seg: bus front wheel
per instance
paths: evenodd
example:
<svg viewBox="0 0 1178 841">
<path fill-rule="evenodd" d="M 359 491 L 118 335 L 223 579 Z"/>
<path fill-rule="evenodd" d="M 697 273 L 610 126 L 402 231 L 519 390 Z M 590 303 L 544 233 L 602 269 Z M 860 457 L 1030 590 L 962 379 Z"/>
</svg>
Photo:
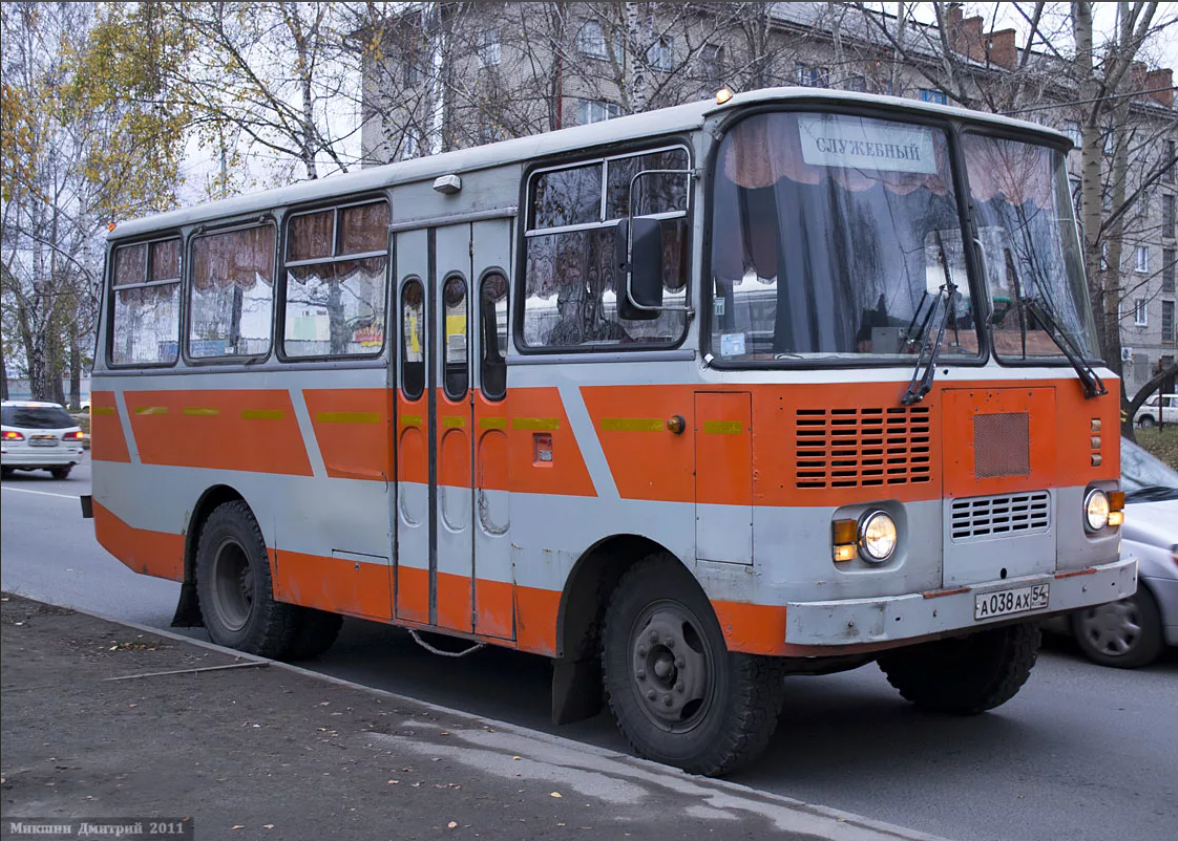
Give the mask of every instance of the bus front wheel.
<svg viewBox="0 0 1178 841">
<path fill-rule="evenodd" d="M 248 506 L 243 500 L 222 503 L 208 517 L 201 530 L 196 557 L 196 584 L 206 629 L 214 643 L 264 657 L 279 658 L 289 656 L 299 634 L 299 608 L 274 600 L 269 559 L 262 533 Z"/>
<path fill-rule="evenodd" d="M 730 773 L 754 760 L 767 746 L 775 728 L 785 692 L 781 662 L 771 658 L 728 652 L 720 626 L 702 589 L 674 557 L 658 553 L 633 566 L 620 580 L 608 605 L 603 634 L 603 671 L 607 696 L 621 732 L 638 755 L 697 774 L 718 776 Z"/>
<path fill-rule="evenodd" d="M 889 682 L 907 700 L 921 708 L 933 711 L 966 715 L 978 714 L 1001 705 L 1012 698 L 1027 680 L 1036 660 L 1041 638 L 1040 628 L 1034 623 L 1023 623 L 979 631 L 964 637 L 946 639 L 893 650 L 880 656 L 878 662 Z"/>
</svg>

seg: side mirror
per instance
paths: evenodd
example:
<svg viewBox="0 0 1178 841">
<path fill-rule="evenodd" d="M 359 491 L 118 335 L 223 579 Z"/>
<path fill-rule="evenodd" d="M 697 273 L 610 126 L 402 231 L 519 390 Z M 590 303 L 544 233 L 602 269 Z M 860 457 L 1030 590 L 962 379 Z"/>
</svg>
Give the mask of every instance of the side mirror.
<svg viewBox="0 0 1178 841">
<path fill-rule="evenodd" d="M 628 320 L 653 320 L 658 318 L 663 301 L 663 251 L 659 220 L 645 217 L 620 220 L 615 230 L 615 261 L 614 288 L 617 300 L 618 317 Z"/>
</svg>

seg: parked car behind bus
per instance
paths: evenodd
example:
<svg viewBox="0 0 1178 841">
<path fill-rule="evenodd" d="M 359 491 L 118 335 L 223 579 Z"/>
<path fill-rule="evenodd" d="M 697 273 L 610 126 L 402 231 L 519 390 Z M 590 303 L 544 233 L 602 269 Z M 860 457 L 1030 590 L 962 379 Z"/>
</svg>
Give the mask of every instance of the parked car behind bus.
<svg viewBox="0 0 1178 841">
<path fill-rule="evenodd" d="M 1137 426 L 1148 428 L 1157 425 L 1160 421 L 1169 424 L 1178 422 L 1178 394 L 1160 395 L 1155 394 L 1143 403 L 1135 413 L 1134 420 Z"/>
<path fill-rule="evenodd" d="M 1139 563 L 1139 585 L 1136 594 L 1119 601 L 1078 611 L 1071 615 L 1071 628 L 1083 653 L 1091 660 L 1103 665 L 1133 669 L 1151 663 L 1167 645 L 1178 645 L 1178 473 L 1131 441 L 1122 438 L 1122 486 L 1127 496 L 1122 551 L 1123 556 L 1137 556 Z"/>
</svg>

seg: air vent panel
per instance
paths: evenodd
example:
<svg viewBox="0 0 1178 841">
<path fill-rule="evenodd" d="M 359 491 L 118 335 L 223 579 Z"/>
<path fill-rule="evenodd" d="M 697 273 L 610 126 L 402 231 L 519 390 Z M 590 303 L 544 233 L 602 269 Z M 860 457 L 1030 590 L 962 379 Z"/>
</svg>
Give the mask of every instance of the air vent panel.
<svg viewBox="0 0 1178 841">
<path fill-rule="evenodd" d="M 796 450 L 795 483 L 798 489 L 880 487 L 931 482 L 930 429 L 929 407 L 911 407 L 826 409 L 797 409 L 795 416 L 795 438 Z"/>
<path fill-rule="evenodd" d="M 1028 476 L 1030 472 L 1029 417 L 1026 412 L 1008 413 L 978 414 L 973 417 L 974 454 L 974 478 L 996 478 L 1014 476 Z"/>
<path fill-rule="evenodd" d="M 951 537 L 954 542 L 1042 533 L 1050 528 L 1050 495 L 1044 491 L 1026 493 L 959 499 L 951 502 Z"/>
</svg>

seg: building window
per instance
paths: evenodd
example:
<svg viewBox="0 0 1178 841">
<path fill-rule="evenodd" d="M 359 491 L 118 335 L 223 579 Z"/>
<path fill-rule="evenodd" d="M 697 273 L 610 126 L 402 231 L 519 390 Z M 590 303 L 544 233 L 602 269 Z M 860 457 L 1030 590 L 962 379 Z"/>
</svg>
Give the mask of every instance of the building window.
<svg viewBox="0 0 1178 841">
<path fill-rule="evenodd" d="M 647 61 L 652 69 L 663 72 L 670 71 L 673 67 L 673 39 L 669 37 L 661 37 L 647 49 Z"/>
<path fill-rule="evenodd" d="M 1069 121 L 1065 126 L 1063 130 L 1076 148 L 1081 147 L 1083 138 L 1081 126 L 1078 122 L 1073 121 Z"/>
<path fill-rule="evenodd" d="M 1147 300 L 1143 298 L 1137 298 L 1135 301 L 1135 307 L 1134 322 L 1136 326 L 1148 326 L 1148 321 Z"/>
<path fill-rule="evenodd" d="M 501 46 L 499 30 L 495 28 L 480 30 L 477 47 L 480 61 L 483 67 L 498 66 L 501 61 Z"/>
<path fill-rule="evenodd" d="M 725 54 L 723 46 L 714 44 L 706 44 L 701 51 L 701 61 L 704 80 L 718 87 L 724 79 Z"/>
<path fill-rule="evenodd" d="M 1166 344 L 1174 344 L 1176 339 L 1175 336 L 1175 301 L 1162 301 L 1162 323 L 1161 327 L 1162 337 L 1162 342 Z"/>
<path fill-rule="evenodd" d="M 1162 236 L 1172 239 L 1175 235 L 1175 195 L 1164 195 L 1162 198 Z"/>
<path fill-rule="evenodd" d="M 620 106 L 614 103 L 601 101 L 583 100 L 578 105 L 577 125 L 586 125 L 611 119 L 620 115 Z"/>
<path fill-rule="evenodd" d="M 1178 259 L 1178 252 L 1174 249 L 1163 249 L 1162 282 L 1162 291 L 1173 293 L 1175 290 L 1175 264 Z"/>
<path fill-rule="evenodd" d="M 938 104 L 947 104 L 947 96 L 945 92 L 933 89 L 921 88 L 919 91 L 921 101 Z"/>
<path fill-rule="evenodd" d="M 579 53 L 587 57 L 603 60 L 609 60 L 606 37 L 602 26 L 598 21 L 592 20 L 586 22 L 579 31 L 577 37 L 577 49 Z M 619 37 L 614 45 L 614 56 L 620 61 L 623 55 L 622 45 Z"/>
<path fill-rule="evenodd" d="M 819 87 L 824 88 L 830 86 L 830 73 L 829 68 L 823 66 L 809 65 L 798 61 L 795 65 L 795 81 L 798 86 L 809 87 Z"/>
<path fill-rule="evenodd" d="M 1166 167 L 1162 177 L 1163 182 L 1172 184 L 1175 183 L 1176 174 L 1175 171 L 1178 167 L 1178 151 L 1176 151 L 1176 142 L 1172 140 L 1166 142 L 1166 158 L 1162 165 Z"/>
<path fill-rule="evenodd" d="M 415 157 L 420 153 L 420 139 L 417 131 L 413 126 L 405 129 L 402 139 L 401 148 L 401 159 L 407 159 Z"/>
<path fill-rule="evenodd" d="M 1137 246 L 1135 250 L 1134 265 L 1135 271 L 1139 273 L 1148 273 L 1149 269 L 1149 250 L 1148 246 Z"/>
<path fill-rule="evenodd" d="M 421 80 L 421 73 L 418 65 L 414 60 L 410 59 L 403 62 L 403 76 L 404 86 L 409 88 L 417 86 Z"/>
</svg>

